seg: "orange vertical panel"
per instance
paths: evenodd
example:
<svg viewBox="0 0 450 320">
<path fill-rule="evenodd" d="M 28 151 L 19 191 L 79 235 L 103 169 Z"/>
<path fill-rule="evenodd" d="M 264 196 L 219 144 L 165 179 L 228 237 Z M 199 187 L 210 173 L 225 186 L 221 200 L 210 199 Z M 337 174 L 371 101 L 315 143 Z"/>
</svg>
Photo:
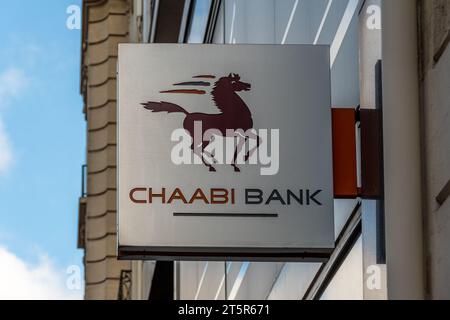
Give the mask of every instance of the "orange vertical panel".
<svg viewBox="0 0 450 320">
<path fill-rule="evenodd" d="M 334 194 L 335 198 L 356 198 L 358 194 L 357 185 L 356 143 L 355 128 L 355 109 L 332 109 L 332 131 L 333 153 L 333 167 L 334 189 Z"/>
</svg>

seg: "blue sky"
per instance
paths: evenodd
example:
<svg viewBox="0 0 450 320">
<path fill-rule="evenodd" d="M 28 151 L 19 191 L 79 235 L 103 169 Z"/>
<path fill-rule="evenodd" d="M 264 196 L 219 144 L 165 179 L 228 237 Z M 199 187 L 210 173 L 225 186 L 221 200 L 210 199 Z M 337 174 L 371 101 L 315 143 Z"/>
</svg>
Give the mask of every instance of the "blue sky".
<svg viewBox="0 0 450 320">
<path fill-rule="evenodd" d="M 17 0 L 2 2 L 0 13 L 0 238 L 0 246 L 5 254 L 0 259 L 12 256 L 20 260 L 26 270 L 34 270 L 44 264 L 56 272 L 61 272 L 63 280 L 65 269 L 71 264 L 82 265 L 82 252 L 76 249 L 77 203 L 80 194 L 81 166 L 85 160 L 85 123 L 82 111 L 82 100 L 79 94 L 80 30 L 69 30 L 66 26 L 67 15 L 66 10 L 69 5 L 80 5 L 80 0 L 48 0 L 42 1 Z"/>
</svg>

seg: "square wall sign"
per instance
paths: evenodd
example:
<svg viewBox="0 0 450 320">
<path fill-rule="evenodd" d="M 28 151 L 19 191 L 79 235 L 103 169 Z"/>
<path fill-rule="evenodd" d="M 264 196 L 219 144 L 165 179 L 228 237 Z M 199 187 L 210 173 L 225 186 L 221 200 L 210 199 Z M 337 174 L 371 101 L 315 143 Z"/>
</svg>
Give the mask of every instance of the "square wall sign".
<svg viewBox="0 0 450 320">
<path fill-rule="evenodd" d="M 330 71 L 329 47 L 306 45 L 199 45 L 173 44 L 121 44 L 119 48 L 118 74 L 118 254 L 120 259 L 237 260 L 322 260 L 328 257 L 334 245 Z"/>
</svg>

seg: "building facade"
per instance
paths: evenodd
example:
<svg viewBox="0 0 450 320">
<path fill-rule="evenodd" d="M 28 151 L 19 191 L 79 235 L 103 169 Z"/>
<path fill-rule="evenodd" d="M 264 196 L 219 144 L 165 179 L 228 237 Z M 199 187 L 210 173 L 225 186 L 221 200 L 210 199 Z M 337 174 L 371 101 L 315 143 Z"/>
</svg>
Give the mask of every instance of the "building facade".
<svg viewBox="0 0 450 320">
<path fill-rule="evenodd" d="M 428 297 L 439 299 L 450 299 L 450 258 L 448 252 L 448 243 L 450 243 L 450 204 L 448 199 L 450 192 L 450 94 L 450 1 L 446 0 L 425 1 L 419 1 L 420 45 L 420 102 L 422 157 L 424 200 L 423 206 L 424 230 L 425 240 L 426 292 Z"/>
<path fill-rule="evenodd" d="M 130 9 L 128 1 L 83 1 L 83 26 L 81 60 L 81 90 L 84 100 L 84 112 L 86 117 L 87 129 L 86 169 L 83 174 L 86 181 L 86 189 L 80 201 L 79 230 L 79 247 L 84 249 L 85 283 L 85 299 L 117 299 L 118 295 L 120 278 L 122 270 L 130 270 L 130 262 L 119 262 L 116 258 L 116 119 L 116 76 L 117 44 L 123 42 L 128 42 L 130 37 L 130 31 L 129 21 Z"/>
<path fill-rule="evenodd" d="M 450 48 L 450 1 L 441 0 L 244 0 L 83 0 L 83 32 L 81 66 L 81 87 L 87 124 L 87 148 L 86 165 L 83 169 L 83 191 L 79 207 L 79 247 L 85 250 L 85 299 L 93 299 L 318 299 L 450 298 L 450 255 L 447 251 L 450 235 L 450 211 L 447 198 L 450 193 L 450 95 Z M 200 262 L 118 261 L 116 254 L 116 68 L 118 43 L 132 43 L 305 44 L 325 44 L 331 47 L 332 108 L 353 108 L 357 110 L 383 110 L 384 154 L 384 197 L 377 198 L 335 199 L 335 227 L 336 249 L 326 263 Z M 359 142 L 364 139 L 357 120 L 355 130 Z M 358 172 L 360 187 L 365 178 L 360 168 Z M 364 167 L 358 156 L 358 168 Z"/>
</svg>

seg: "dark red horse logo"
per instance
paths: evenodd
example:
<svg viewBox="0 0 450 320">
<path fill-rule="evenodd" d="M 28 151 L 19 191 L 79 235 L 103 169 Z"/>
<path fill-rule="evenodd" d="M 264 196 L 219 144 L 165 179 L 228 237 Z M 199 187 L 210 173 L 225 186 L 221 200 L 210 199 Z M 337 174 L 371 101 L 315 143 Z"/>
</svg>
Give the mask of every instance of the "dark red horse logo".
<svg viewBox="0 0 450 320">
<path fill-rule="evenodd" d="M 235 163 L 238 155 L 246 144 L 248 139 L 252 139 L 256 140 L 256 147 L 248 151 L 245 156 L 244 160 L 247 161 L 250 157 L 258 148 L 261 142 L 260 137 L 251 130 L 253 127 L 252 113 L 246 104 L 236 92 L 251 90 L 251 85 L 248 83 L 241 82 L 239 74 L 231 74 L 216 81 L 211 92 L 212 99 L 215 105 L 222 113 L 217 114 L 195 113 L 190 113 L 181 106 L 168 102 L 150 102 L 142 103 L 145 109 L 155 112 L 184 113 L 186 117 L 183 123 L 184 128 L 193 139 L 194 137 L 194 122 L 201 122 L 202 126 L 202 137 L 204 132 L 210 129 L 215 129 L 220 131 L 225 138 L 227 135 L 227 129 L 235 131 L 240 130 L 246 132 L 245 136 L 238 140 L 235 149 L 233 160 L 231 164 L 236 172 L 241 172 Z M 192 143 L 191 148 L 202 160 L 205 166 L 209 167 L 209 171 L 215 172 L 217 170 L 204 159 L 204 149 L 210 144 L 212 140 L 209 141 L 203 141 L 201 149 L 197 147 Z M 161 91 L 161 93 L 206 94 L 206 91 L 194 89 L 175 90 Z M 206 81 L 196 81 L 194 82 L 184 82 L 175 84 L 175 86 L 210 86 L 210 83 Z M 193 78 L 202 79 L 214 79 L 216 76 L 206 75 L 201 75 Z M 208 154 L 215 161 L 213 154 Z"/>
</svg>

